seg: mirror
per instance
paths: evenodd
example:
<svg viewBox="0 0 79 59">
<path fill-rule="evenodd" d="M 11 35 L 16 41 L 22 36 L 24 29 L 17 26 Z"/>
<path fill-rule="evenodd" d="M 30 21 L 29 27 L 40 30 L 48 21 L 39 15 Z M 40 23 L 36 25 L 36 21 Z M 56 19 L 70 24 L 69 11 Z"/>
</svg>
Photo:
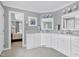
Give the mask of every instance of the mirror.
<svg viewBox="0 0 79 59">
<path fill-rule="evenodd" d="M 62 23 L 61 21 L 62 26 L 62 30 L 79 30 L 79 11 L 71 13 L 70 13 L 62 16 Z"/>
<path fill-rule="evenodd" d="M 37 17 L 28 17 L 28 26 L 37 26 Z"/>
<path fill-rule="evenodd" d="M 74 26 L 75 22 L 74 24 L 75 20 L 75 18 L 73 17 L 69 18 L 63 18 L 63 28 L 69 30 L 70 30 L 74 29 L 75 25 Z"/>
<path fill-rule="evenodd" d="M 53 30 L 53 18 L 43 18 L 41 21 L 41 29 L 44 30 Z"/>
</svg>

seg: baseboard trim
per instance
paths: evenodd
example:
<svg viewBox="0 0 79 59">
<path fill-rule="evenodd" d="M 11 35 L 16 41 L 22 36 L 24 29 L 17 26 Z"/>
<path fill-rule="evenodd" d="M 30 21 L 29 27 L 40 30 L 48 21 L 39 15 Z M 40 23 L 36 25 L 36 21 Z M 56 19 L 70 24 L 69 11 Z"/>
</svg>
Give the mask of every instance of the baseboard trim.
<svg viewBox="0 0 79 59">
<path fill-rule="evenodd" d="M 2 52 L 3 52 L 4 48 L 2 48 L 1 52 L 0 50 L 0 56 Z"/>
<path fill-rule="evenodd" d="M 26 47 L 26 45 L 21 46 L 24 47 Z"/>
<path fill-rule="evenodd" d="M 7 50 L 11 49 L 9 48 L 4 48 L 4 51 Z"/>
<path fill-rule="evenodd" d="M 10 50 L 12 48 L 4 48 L 3 50 L 5 51 L 6 50 Z M 26 45 L 24 45 L 21 47 L 26 47 Z"/>
<path fill-rule="evenodd" d="M 0 56 L 1 54 L 1 53 L 4 51 L 0 51 Z"/>
<path fill-rule="evenodd" d="M 42 45 L 39 47 L 46 47 L 46 45 Z"/>
</svg>

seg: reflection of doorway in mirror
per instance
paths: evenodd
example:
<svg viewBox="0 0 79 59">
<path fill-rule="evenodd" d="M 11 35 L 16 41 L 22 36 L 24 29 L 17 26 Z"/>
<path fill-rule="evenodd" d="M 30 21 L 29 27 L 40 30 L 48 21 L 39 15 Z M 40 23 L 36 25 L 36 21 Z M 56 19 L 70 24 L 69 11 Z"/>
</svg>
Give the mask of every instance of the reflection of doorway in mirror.
<svg viewBox="0 0 79 59">
<path fill-rule="evenodd" d="M 28 26 L 37 26 L 37 17 L 28 17 Z"/>
<path fill-rule="evenodd" d="M 35 20 L 33 19 L 30 21 L 31 25 L 35 25 Z"/>
</svg>

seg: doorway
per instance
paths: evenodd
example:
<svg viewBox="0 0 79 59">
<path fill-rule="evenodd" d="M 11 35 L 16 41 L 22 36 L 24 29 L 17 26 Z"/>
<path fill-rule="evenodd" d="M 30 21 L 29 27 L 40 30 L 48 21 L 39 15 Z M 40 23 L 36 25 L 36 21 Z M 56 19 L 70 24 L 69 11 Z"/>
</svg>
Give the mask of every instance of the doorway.
<svg viewBox="0 0 79 59">
<path fill-rule="evenodd" d="M 15 49 L 24 47 L 24 13 L 17 12 L 13 11 L 9 11 L 9 49 Z"/>
<path fill-rule="evenodd" d="M 20 21 L 11 21 L 11 48 L 14 49 L 21 48 L 22 46 L 22 38 L 23 40 L 22 35 L 23 35 L 22 32 L 22 22 Z"/>
</svg>

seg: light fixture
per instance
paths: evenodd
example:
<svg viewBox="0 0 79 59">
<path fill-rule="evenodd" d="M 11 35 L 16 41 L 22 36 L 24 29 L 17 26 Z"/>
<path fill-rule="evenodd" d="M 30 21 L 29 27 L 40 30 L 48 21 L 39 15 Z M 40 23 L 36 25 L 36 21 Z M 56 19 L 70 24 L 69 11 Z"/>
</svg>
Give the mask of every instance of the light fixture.
<svg viewBox="0 0 79 59">
<path fill-rule="evenodd" d="M 68 13 L 72 11 L 71 8 L 68 8 L 67 11 Z"/>
<path fill-rule="evenodd" d="M 73 10 L 76 10 L 77 9 L 77 5 L 74 5 L 73 8 Z"/>
</svg>

